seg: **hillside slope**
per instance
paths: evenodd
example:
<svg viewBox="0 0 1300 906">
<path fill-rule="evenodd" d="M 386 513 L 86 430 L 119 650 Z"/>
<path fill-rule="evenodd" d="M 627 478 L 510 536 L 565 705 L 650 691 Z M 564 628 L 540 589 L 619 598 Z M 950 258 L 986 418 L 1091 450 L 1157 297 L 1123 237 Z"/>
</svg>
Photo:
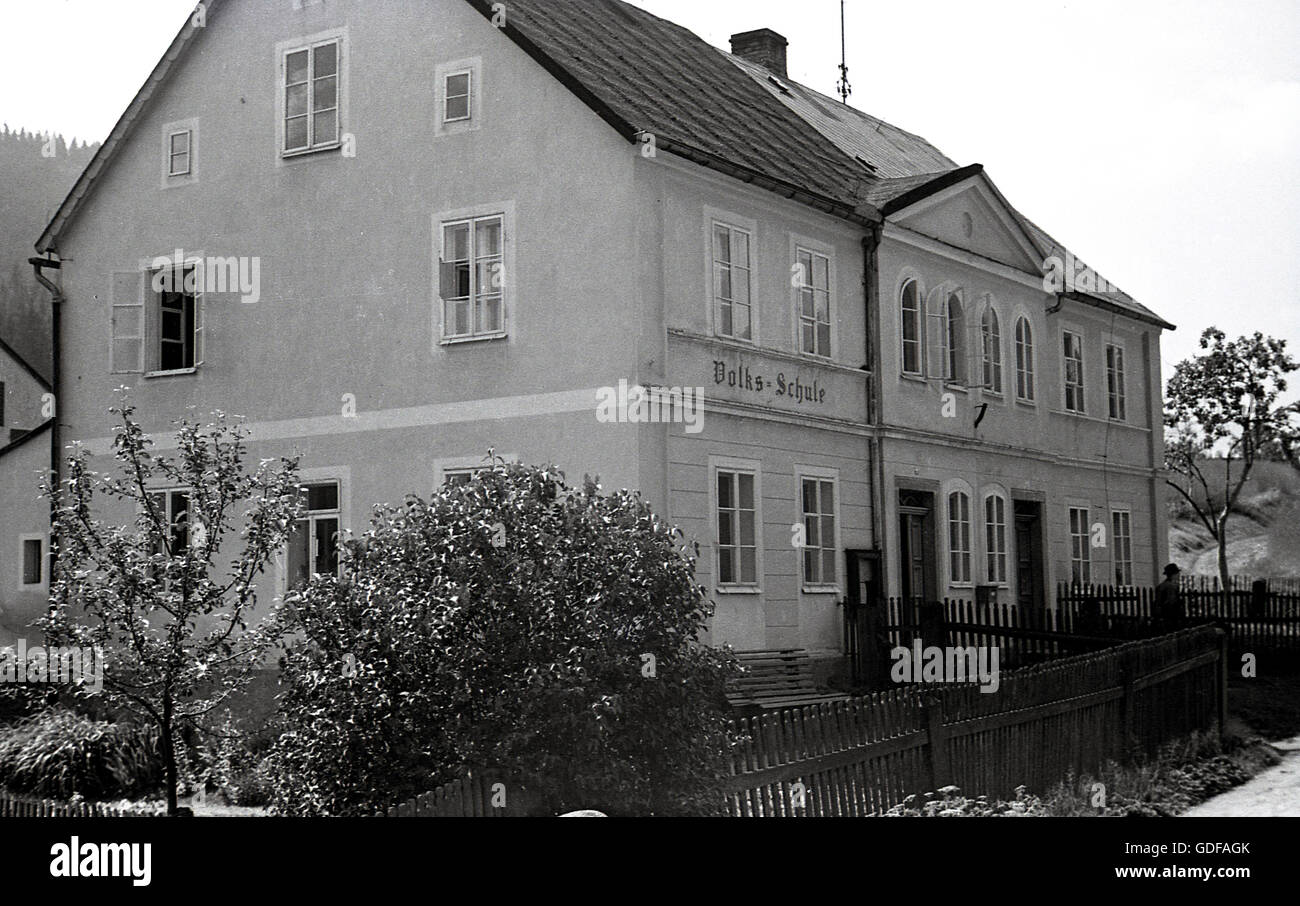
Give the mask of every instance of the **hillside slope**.
<svg viewBox="0 0 1300 906">
<path fill-rule="evenodd" d="M 1286 463 L 1266 462 L 1257 466 L 1229 523 L 1228 559 L 1230 572 L 1235 575 L 1263 578 L 1300 578 L 1300 473 Z M 1171 558 L 1186 572 L 1196 575 L 1217 576 L 1217 549 L 1211 537 L 1179 495 L 1170 488 L 1169 493 L 1170 532 L 1169 537 Z"/>
</svg>

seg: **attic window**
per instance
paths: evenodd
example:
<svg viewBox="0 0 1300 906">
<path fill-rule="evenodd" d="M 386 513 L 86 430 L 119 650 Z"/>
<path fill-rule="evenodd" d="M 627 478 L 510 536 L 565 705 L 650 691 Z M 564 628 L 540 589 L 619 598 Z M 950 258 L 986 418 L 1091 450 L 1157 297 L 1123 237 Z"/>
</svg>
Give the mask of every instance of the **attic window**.
<svg viewBox="0 0 1300 906">
<path fill-rule="evenodd" d="M 770 75 L 768 77 L 768 81 L 784 94 L 788 95 L 791 93 L 789 88 L 774 76 Z"/>
</svg>

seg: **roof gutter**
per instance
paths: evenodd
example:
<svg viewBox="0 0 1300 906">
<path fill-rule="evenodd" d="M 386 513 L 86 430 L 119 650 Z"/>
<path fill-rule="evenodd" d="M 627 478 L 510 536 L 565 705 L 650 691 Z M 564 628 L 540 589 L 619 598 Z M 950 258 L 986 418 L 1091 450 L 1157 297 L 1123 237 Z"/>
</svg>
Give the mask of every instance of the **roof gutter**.
<svg viewBox="0 0 1300 906">
<path fill-rule="evenodd" d="M 1177 330 L 1177 326 L 1166 321 L 1153 314 L 1147 315 L 1098 296 L 1076 291 L 1068 291 L 1057 295 L 1058 303 L 1048 314 L 1054 313 L 1060 310 L 1066 300 L 1072 301 L 1100 309 L 1107 312 L 1156 326 L 1172 332 Z"/>
</svg>

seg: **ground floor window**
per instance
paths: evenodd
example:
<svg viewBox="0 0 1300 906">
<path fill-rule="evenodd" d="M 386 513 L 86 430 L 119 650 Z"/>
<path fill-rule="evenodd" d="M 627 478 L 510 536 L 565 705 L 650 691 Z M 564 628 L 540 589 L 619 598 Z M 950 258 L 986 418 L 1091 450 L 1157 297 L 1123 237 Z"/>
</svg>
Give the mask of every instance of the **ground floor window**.
<svg viewBox="0 0 1300 906">
<path fill-rule="evenodd" d="M 1133 585 L 1132 535 L 1131 530 L 1131 514 L 1126 511 L 1114 511 L 1112 515 L 1112 541 L 1114 553 L 1115 584 L 1123 586 Z"/>
<path fill-rule="evenodd" d="M 971 537 L 971 506 L 970 495 L 962 491 L 954 491 L 948 495 L 949 546 L 950 562 L 950 580 L 952 584 L 968 584 L 972 582 L 971 573 L 972 550 Z"/>
<path fill-rule="evenodd" d="M 302 490 L 305 516 L 299 520 L 289 543 L 287 558 L 287 579 L 290 588 L 299 588 L 307 584 L 315 575 L 337 575 L 339 563 L 339 541 L 341 524 L 340 485 L 336 480 L 305 485 Z"/>
<path fill-rule="evenodd" d="M 758 573 L 756 473 L 719 468 L 716 473 L 717 563 L 717 583 L 722 586 L 758 586 Z"/>
<path fill-rule="evenodd" d="M 837 549 L 835 519 L 835 479 L 809 476 L 801 478 L 801 495 L 804 532 L 803 563 L 803 581 L 805 586 L 833 586 L 838 584 L 837 567 Z"/>
<path fill-rule="evenodd" d="M 1071 581 L 1075 584 L 1091 584 L 1091 544 L 1088 508 L 1070 507 L 1069 512 L 1070 546 L 1071 554 Z"/>
</svg>

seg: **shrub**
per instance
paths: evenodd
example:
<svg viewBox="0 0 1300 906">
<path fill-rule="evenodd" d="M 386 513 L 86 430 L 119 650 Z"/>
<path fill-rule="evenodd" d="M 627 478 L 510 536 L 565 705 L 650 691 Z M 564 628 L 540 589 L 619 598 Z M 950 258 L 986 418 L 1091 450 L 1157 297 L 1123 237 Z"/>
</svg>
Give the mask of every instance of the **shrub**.
<svg viewBox="0 0 1300 906">
<path fill-rule="evenodd" d="M 733 657 L 697 643 L 712 611 L 678 531 L 659 521 L 636 493 L 603 494 L 589 479 L 581 490 L 569 488 L 555 470 L 497 463 L 466 485 L 441 489 L 429 502 L 413 498 L 400 507 L 378 508 L 365 539 L 349 545 L 344 579 L 320 578 L 285 603 L 301 640 L 288 648 L 283 663 L 282 733 L 272 750 L 276 810 L 296 814 L 369 814 L 455 778 L 467 766 L 503 770 L 529 779 L 551 809 L 596 808 L 611 814 L 699 813 L 712 810 L 714 785 L 726 767 L 725 681 L 736 667 Z"/>
<path fill-rule="evenodd" d="M 65 709 L 53 709 L 22 720 L 0 734 L 0 785 L 14 792 L 54 798 L 69 798 L 75 795 L 96 800 L 154 791 L 163 780 L 162 759 L 156 731 L 138 726 L 94 720 Z"/>
</svg>

